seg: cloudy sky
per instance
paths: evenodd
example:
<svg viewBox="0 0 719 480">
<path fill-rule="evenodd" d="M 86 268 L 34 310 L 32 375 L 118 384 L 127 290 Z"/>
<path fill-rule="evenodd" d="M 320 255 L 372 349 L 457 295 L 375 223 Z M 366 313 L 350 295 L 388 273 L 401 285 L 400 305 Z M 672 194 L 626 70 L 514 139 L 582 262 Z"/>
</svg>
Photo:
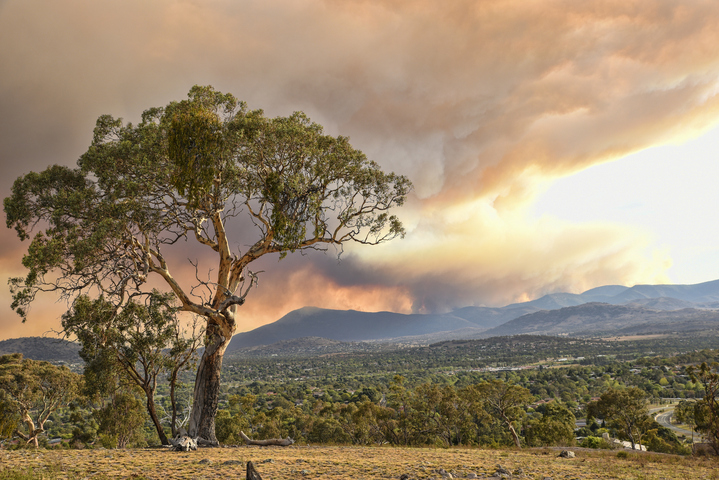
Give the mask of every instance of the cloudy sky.
<svg viewBox="0 0 719 480">
<path fill-rule="evenodd" d="M 61 1 L 0 0 L 0 193 L 5 198 L 17 176 L 55 164 L 73 165 L 89 144 L 95 120 L 104 113 L 136 122 L 144 109 L 184 98 L 193 84 L 213 85 L 276 117 L 301 109 L 333 135 L 343 135 L 386 169 L 409 176 L 416 186 L 411 199 L 399 212 L 408 230 L 407 238 L 378 247 L 349 248 L 340 263 L 332 252 L 264 261 L 260 285 L 243 309 L 240 330 L 255 328 L 306 304 L 328 308 L 430 312 L 470 305 L 502 305 L 560 291 L 579 292 L 604 284 L 697 283 L 719 278 L 718 218 L 719 188 L 719 3 L 713 0 L 656 1 L 652 0 L 452 0 L 345 0 L 186 0 Z M 43 334 L 57 328 L 64 306 L 50 296 L 40 299 L 24 325 L 9 309 L 10 295 L 0 284 L 0 339 Z M 0 233 L 0 277 L 19 276 L 24 245 L 8 229 Z"/>
</svg>

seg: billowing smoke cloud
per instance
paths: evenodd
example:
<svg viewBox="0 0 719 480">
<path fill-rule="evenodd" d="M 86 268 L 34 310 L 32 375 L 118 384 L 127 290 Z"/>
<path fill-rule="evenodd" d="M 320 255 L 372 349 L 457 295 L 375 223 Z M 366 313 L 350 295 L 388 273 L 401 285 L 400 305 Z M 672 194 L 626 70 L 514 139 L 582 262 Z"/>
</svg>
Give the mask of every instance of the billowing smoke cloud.
<svg viewBox="0 0 719 480">
<path fill-rule="evenodd" d="M 549 218 L 532 219 L 527 210 L 536 194 L 554 179 L 659 143 L 680 141 L 711 127 L 719 117 L 718 4 L 706 1 L 672 3 L 647 0 L 527 1 L 293 1 L 127 1 L 110 3 L 79 0 L 57 3 L 24 0 L 0 3 L 0 109 L 1 193 L 5 196 L 17 175 L 55 163 L 72 164 L 88 145 L 95 118 L 106 112 L 136 121 L 142 109 L 182 98 L 193 84 L 210 84 L 276 116 L 302 109 L 330 133 L 350 136 L 354 144 L 387 169 L 410 176 L 415 185 L 414 197 L 400 212 L 409 230 L 406 240 L 374 248 L 348 248 L 339 265 L 333 256 L 313 255 L 269 264 L 260 288 L 246 306 L 247 329 L 272 320 L 291 309 L 310 304 L 340 308 L 437 311 L 470 304 L 500 304 L 558 290 L 578 291 L 601 284 L 663 281 L 669 260 L 664 252 L 647 252 L 648 234 L 620 225 L 572 225 Z M 8 230 L 1 235 L 3 275 L 17 273 L 21 249 Z M 0 338 L 6 335 L 13 314 L 1 316 Z M 27 323 L 45 331 L 38 308 Z"/>
</svg>

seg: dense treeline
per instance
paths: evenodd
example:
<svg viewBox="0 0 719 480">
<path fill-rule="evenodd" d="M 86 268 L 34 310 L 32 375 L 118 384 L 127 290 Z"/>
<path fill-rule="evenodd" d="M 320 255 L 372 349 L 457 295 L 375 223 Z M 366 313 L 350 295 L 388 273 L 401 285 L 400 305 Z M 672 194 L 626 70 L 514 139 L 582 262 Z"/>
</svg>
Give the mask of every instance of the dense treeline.
<svg viewBox="0 0 719 480">
<path fill-rule="evenodd" d="M 691 367 L 719 359 L 717 351 L 709 350 L 668 357 L 643 357 L 629 361 L 609 361 L 605 364 L 560 366 L 557 361 L 496 370 L 440 365 L 420 372 L 412 365 L 397 364 L 393 355 L 404 359 L 404 353 L 333 357 L 249 359 L 227 365 L 227 384 L 216 421 L 218 441 L 227 444 L 241 443 L 240 431 L 258 439 L 290 436 L 300 443 L 373 444 L 450 446 L 459 445 L 508 446 L 572 445 L 578 435 L 584 447 L 609 447 L 601 434 L 639 443 L 654 451 L 686 453 L 686 449 L 672 432 L 655 423 L 645 407 L 668 398 L 683 398 L 683 420 L 711 433 L 716 421 L 706 397 L 716 385 L 716 369 Z M 180 426 L 186 421 L 191 391 L 178 377 L 171 397 L 171 382 L 160 381 L 154 393 L 155 422 L 148 415 L 146 392 L 117 376 L 112 378 L 112 394 L 98 397 L 98 365 L 86 369 L 83 389 L 78 389 L 72 400 L 49 415 L 38 438 L 41 445 L 57 437 L 74 446 L 101 445 L 108 447 L 138 446 L 159 443 L 157 424 L 170 436 L 174 421 Z M 7 393 L 0 392 L 4 415 L 0 415 L 0 437 L 14 437 L 7 425 L 28 437 Z M 612 411 L 637 411 L 636 430 L 625 430 Z M 439 347 L 454 353 L 463 351 L 458 341 Z M 587 417 L 587 426 L 576 431 L 575 420 Z M 185 408 L 177 410 L 177 400 L 185 398 Z M 621 406 L 630 397 L 636 403 Z M 186 381 L 193 372 L 185 372 Z"/>
<path fill-rule="evenodd" d="M 292 436 L 296 440 L 312 443 L 346 443 L 362 445 L 387 443 L 395 445 L 513 445 L 523 426 L 533 426 L 532 420 L 542 419 L 542 414 L 537 412 L 532 418 L 527 417 L 526 408 L 534 398 L 526 388 L 509 384 L 500 380 L 492 380 L 459 388 L 449 385 L 424 384 L 412 389 L 406 388 L 404 378 L 397 375 L 390 384 L 388 393 L 380 394 L 372 388 L 364 389 L 345 401 L 329 401 L 318 399 L 305 403 L 291 403 L 276 394 L 271 408 L 259 407 L 258 397 L 252 394 L 230 396 L 228 409 L 222 410 L 217 419 L 218 438 L 224 443 L 238 443 L 240 431 L 251 432 L 259 437 Z M 560 406 L 564 428 L 564 437 L 546 438 L 539 433 L 539 423 L 533 439 L 542 444 L 567 444 L 573 441 L 574 417 L 567 407 Z"/>
<path fill-rule="evenodd" d="M 409 390 L 401 376 L 395 376 L 388 393 L 380 396 L 375 389 L 364 389 L 343 401 L 314 400 L 307 403 L 291 403 L 273 391 L 271 406 L 260 407 L 258 395 L 231 396 L 226 409 L 220 411 L 217 420 L 217 434 L 222 443 L 231 444 L 240 443 L 240 432 L 249 432 L 257 438 L 274 438 L 290 436 L 301 442 L 367 445 L 371 444 L 453 446 L 526 446 L 573 445 L 578 434 L 586 437 L 580 445 L 598 448 L 612 448 L 602 437 L 605 433 L 658 452 L 686 454 L 690 451 L 670 430 L 657 424 L 648 413 L 646 392 L 636 387 L 611 387 L 587 406 L 590 412 L 588 426 L 576 431 L 576 415 L 583 411 L 573 402 L 563 402 L 559 400 L 539 401 L 526 388 L 495 379 L 462 387 L 423 384 Z M 626 428 L 625 412 L 631 412 L 631 428 Z"/>
</svg>

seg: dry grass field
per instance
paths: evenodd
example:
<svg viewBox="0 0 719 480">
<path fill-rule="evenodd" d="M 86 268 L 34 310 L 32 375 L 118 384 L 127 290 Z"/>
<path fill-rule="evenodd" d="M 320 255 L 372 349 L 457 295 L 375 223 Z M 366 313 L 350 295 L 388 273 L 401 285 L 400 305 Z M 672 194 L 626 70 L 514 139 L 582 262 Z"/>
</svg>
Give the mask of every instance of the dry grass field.
<svg viewBox="0 0 719 480">
<path fill-rule="evenodd" d="M 559 449 L 496 450 L 482 449 L 446 449 L 336 446 L 251 447 L 237 447 L 213 449 L 209 448 L 187 453 L 173 452 L 163 449 L 111 450 L 28 450 L 14 451 L 0 450 L 0 479 L 101 479 L 105 478 L 150 479 L 211 479 L 244 478 L 245 462 L 252 461 L 264 480 L 307 479 L 399 479 L 403 473 L 414 479 L 442 478 L 438 470 L 443 469 L 456 478 L 492 478 L 500 465 L 510 473 L 504 478 L 551 479 L 719 479 L 719 461 L 714 458 L 695 458 L 653 454 L 628 453 L 625 458 L 618 458 L 617 452 L 575 449 L 576 459 L 558 458 Z"/>
</svg>

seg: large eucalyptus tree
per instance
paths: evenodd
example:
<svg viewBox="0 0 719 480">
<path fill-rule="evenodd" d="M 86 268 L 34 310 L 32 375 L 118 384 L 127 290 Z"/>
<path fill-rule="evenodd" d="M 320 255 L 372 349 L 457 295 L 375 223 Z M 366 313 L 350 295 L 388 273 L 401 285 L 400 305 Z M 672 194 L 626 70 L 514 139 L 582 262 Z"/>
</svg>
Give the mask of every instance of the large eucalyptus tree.
<svg viewBox="0 0 719 480">
<path fill-rule="evenodd" d="M 108 115 L 98 118 L 92 143 L 75 168 L 54 165 L 39 173 L 29 173 L 15 182 L 11 196 L 3 201 L 8 223 L 24 241 L 35 233 L 22 262 L 28 270 L 26 277 L 10 279 L 14 308 L 23 318 L 38 292 L 53 291 L 72 302 L 81 295 L 102 295 L 120 310 L 129 302 L 149 298 L 153 288 L 161 284 L 177 298 L 181 309 L 206 318 L 205 350 L 198 366 L 189 433 L 215 444 L 214 421 L 218 404 L 222 356 L 238 324 L 237 307 L 244 303 L 258 276 L 248 268 L 252 262 L 268 254 L 286 255 L 297 250 L 316 249 L 352 242 L 375 245 L 405 234 L 400 221 L 388 211 L 402 204 L 412 185 L 406 177 L 384 172 L 349 143 L 348 138 L 327 136 L 301 112 L 288 117 L 266 118 L 261 110 L 250 110 L 231 95 L 218 92 L 211 87 L 194 86 L 186 100 L 145 111 L 139 124 L 127 124 Z M 181 242 L 195 243 L 198 249 L 207 249 L 215 259 L 209 265 L 193 263 L 197 273 L 193 278 L 180 278 L 178 256 L 172 250 Z M 240 231 L 243 241 L 228 234 Z"/>
</svg>

